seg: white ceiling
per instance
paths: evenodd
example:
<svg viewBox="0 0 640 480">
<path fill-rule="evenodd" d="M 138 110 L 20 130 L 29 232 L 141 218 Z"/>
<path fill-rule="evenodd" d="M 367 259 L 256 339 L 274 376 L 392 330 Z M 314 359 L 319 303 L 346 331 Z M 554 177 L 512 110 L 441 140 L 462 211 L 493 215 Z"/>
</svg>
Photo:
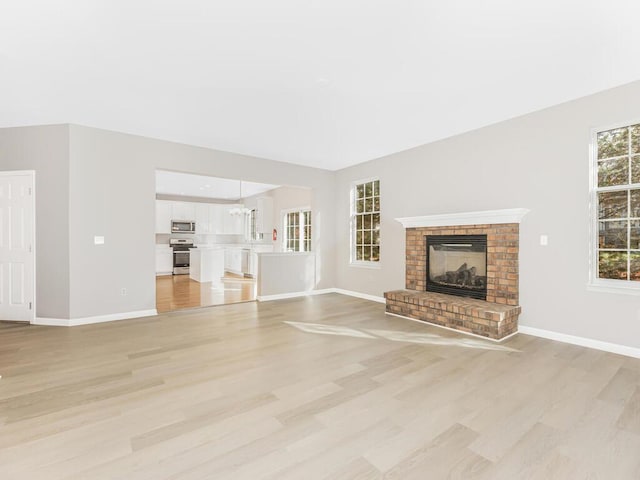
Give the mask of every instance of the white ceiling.
<svg viewBox="0 0 640 480">
<path fill-rule="evenodd" d="M 639 79 L 640 30 L 638 23 L 640 4 L 637 0 L 451 0 L 232 0 L 57 0 L 3 0 L 0 4 L 0 126 L 52 123 L 77 123 L 329 169 L 341 168 Z"/>
<path fill-rule="evenodd" d="M 156 170 L 156 193 L 170 195 L 188 196 L 221 199 L 224 200 L 237 200 L 266 192 L 279 187 L 279 185 L 275 185 L 213 177 L 167 171 Z"/>
</svg>

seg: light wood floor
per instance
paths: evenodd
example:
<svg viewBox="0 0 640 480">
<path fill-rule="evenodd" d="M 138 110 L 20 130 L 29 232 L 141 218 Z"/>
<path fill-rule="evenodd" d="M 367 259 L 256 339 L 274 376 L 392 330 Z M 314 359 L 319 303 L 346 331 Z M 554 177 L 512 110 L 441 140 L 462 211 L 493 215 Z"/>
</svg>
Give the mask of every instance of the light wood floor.
<svg viewBox="0 0 640 480">
<path fill-rule="evenodd" d="M 313 297 L 266 303 L 253 302 L 165 314 L 156 317 L 69 328 L 0 324 L 0 476 L 3 480 L 110 479 L 134 480 L 189 479 L 456 479 L 590 479 L 623 480 L 640 478 L 640 360 L 522 335 L 497 345 L 383 314 L 383 305 L 334 294 Z"/>
<path fill-rule="evenodd" d="M 163 313 L 183 309 L 208 306 L 229 304 L 256 300 L 256 284 L 255 280 L 227 274 L 223 279 L 222 284 L 215 285 L 211 282 L 198 282 L 190 279 L 188 275 L 165 275 L 156 277 L 156 308 L 159 313 Z"/>
</svg>

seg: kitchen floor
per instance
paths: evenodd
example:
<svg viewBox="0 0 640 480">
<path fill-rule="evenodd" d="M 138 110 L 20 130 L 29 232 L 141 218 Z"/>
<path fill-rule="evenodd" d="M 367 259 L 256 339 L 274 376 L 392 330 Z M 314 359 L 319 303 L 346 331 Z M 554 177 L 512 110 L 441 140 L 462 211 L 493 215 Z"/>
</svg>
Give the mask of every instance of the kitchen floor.
<svg viewBox="0 0 640 480">
<path fill-rule="evenodd" d="M 221 284 L 215 285 L 211 282 L 197 282 L 189 278 L 189 275 L 165 275 L 156 277 L 156 306 L 158 313 L 161 313 L 183 309 L 244 302 L 256 300 L 256 280 L 230 274 L 226 274 Z"/>
</svg>

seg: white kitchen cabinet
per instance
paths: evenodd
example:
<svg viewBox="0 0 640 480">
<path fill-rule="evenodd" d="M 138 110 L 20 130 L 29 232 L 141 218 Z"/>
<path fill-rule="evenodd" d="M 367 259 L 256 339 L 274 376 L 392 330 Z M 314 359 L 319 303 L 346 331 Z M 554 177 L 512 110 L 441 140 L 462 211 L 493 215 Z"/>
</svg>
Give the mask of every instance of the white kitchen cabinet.
<svg viewBox="0 0 640 480">
<path fill-rule="evenodd" d="M 222 206 L 220 214 L 221 217 L 219 225 L 215 233 L 240 235 L 244 234 L 245 219 L 247 215 L 241 214 L 232 214 L 233 211 L 244 208 L 242 204 L 228 204 Z"/>
<path fill-rule="evenodd" d="M 196 203 L 190 202 L 184 202 L 176 201 L 172 203 L 172 219 L 175 220 L 191 221 L 195 220 L 196 214 Z"/>
<path fill-rule="evenodd" d="M 247 259 L 248 250 L 240 248 L 226 248 L 225 251 L 225 271 L 239 275 L 242 275 L 246 269 Z"/>
<path fill-rule="evenodd" d="M 273 199 L 270 197 L 260 197 L 257 199 L 256 212 L 256 229 L 257 233 L 270 234 L 274 228 L 273 221 Z"/>
<path fill-rule="evenodd" d="M 246 214 L 242 213 L 238 215 L 229 215 L 230 220 L 228 224 L 228 228 L 225 228 L 229 234 L 240 235 L 245 234 L 244 229 L 246 218 Z M 236 205 L 235 208 L 243 209 L 243 205 Z"/>
<path fill-rule="evenodd" d="M 210 207 L 209 214 L 211 229 L 210 233 L 215 234 L 222 234 L 224 229 L 223 221 L 224 205 L 216 204 L 211 204 Z"/>
<path fill-rule="evenodd" d="M 172 274 L 173 270 L 173 250 L 167 246 L 157 246 L 156 249 L 156 275 L 168 275 Z"/>
<path fill-rule="evenodd" d="M 245 224 L 247 216 L 243 214 L 232 215 L 231 211 L 243 208 L 243 204 L 215 204 L 191 202 L 156 200 L 156 233 L 171 233 L 171 220 L 196 221 L 196 233 L 201 235 L 216 234 L 245 235 Z"/>
<path fill-rule="evenodd" d="M 224 274 L 224 257 L 225 253 L 223 249 L 217 248 L 197 248 L 191 250 L 190 261 L 190 279 L 200 282 L 212 282 L 212 287 L 221 287 Z"/>
<path fill-rule="evenodd" d="M 155 229 L 156 233 L 171 233 L 172 206 L 173 202 L 164 200 L 156 200 L 156 225 Z"/>
<path fill-rule="evenodd" d="M 216 233 L 212 230 L 211 213 L 210 215 L 211 208 L 211 204 L 203 203 L 195 203 L 195 214 L 196 230 L 196 234 L 207 234 Z"/>
</svg>

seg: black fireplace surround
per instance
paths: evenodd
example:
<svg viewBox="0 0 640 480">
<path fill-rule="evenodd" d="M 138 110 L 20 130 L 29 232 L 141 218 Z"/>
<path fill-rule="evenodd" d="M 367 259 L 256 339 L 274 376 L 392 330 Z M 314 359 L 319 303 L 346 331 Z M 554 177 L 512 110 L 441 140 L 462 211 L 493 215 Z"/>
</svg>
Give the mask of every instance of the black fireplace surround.
<svg viewBox="0 0 640 480">
<path fill-rule="evenodd" d="M 427 291 L 486 300 L 487 292 L 487 235 L 426 235 L 427 247 L 427 272 L 426 287 Z"/>
</svg>

